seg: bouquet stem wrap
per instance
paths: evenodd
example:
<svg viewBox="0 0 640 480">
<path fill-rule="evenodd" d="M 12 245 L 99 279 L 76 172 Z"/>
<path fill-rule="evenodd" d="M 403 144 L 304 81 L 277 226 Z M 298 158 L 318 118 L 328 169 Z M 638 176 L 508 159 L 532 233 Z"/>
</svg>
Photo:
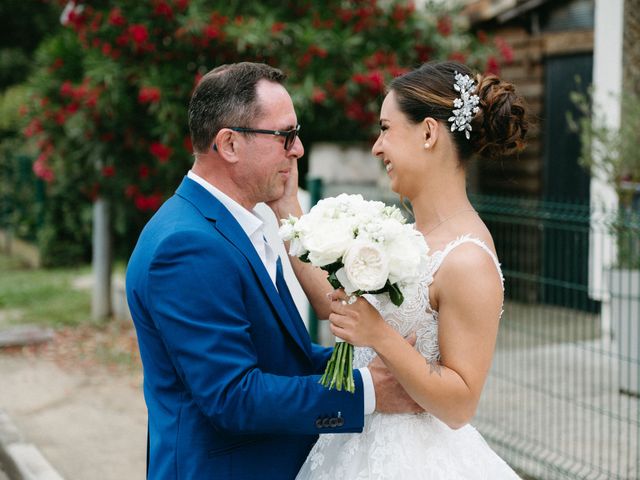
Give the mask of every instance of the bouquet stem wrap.
<svg viewBox="0 0 640 480">
<path fill-rule="evenodd" d="M 321 384 L 329 389 L 335 389 L 339 391 L 344 390 L 351 393 L 355 392 L 355 385 L 353 377 L 353 346 L 347 342 L 341 341 L 337 341 L 333 352 L 326 367 L 325 371 L 319 382 Z"/>
<path fill-rule="evenodd" d="M 336 289 L 343 288 L 349 297 L 349 305 L 363 294 L 388 294 L 393 304 L 398 306 L 403 303 L 405 290 L 415 288 L 418 282 L 420 267 L 427 258 L 428 248 L 422 234 L 411 225 L 405 224 L 405 220 L 398 208 L 376 201 L 365 201 L 361 195 L 342 194 L 336 197 L 322 199 L 306 214 L 299 218 L 291 216 L 287 219 L 282 219 L 279 233 L 282 239 L 289 242 L 289 254 L 328 272 L 328 281 Z M 353 374 L 353 345 L 336 338 L 336 345 L 319 383 L 330 389 L 344 390 L 353 393 L 355 389 Z"/>
</svg>

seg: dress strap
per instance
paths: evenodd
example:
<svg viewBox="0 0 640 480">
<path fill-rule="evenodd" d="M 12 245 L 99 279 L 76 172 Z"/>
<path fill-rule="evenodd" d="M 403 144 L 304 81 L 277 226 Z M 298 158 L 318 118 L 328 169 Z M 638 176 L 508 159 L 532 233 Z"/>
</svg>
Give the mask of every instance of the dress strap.
<svg viewBox="0 0 640 480">
<path fill-rule="evenodd" d="M 434 262 L 431 269 L 432 275 L 439 269 L 447 255 L 455 248 L 464 243 L 472 243 L 478 246 L 488 254 L 489 254 L 493 261 L 499 274 L 503 290 L 504 288 L 504 279 L 499 261 L 497 257 L 491 249 L 480 239 L 467 234 L 459 237 L 447 244 L 443 250 L 434 253 Z"/>
</svg>

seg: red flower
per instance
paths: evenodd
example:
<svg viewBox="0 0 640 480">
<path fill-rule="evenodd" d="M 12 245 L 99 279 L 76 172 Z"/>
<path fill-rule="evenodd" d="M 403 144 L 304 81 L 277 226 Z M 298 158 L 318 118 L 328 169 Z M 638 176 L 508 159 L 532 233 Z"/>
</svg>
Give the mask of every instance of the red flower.
<svg viewBox="0 0 640 480">
<path fill-rule="evenodd" d="M 129 36 L 128 32 L 124 32 L 118 36 L 115 41 L 117 45 L 121 47 L 126 45 L 129 41 Z"/>
<path fill-rule="evenodd" d="M 160 163 L 166 163 L 171 155 L 172 153 L 172 149 L 162 143 L 158 142 L 151 143 L 151 145 L 149 150 L 151 154 L 157 158 Z"/>
<path fill-rule="evenodd" d="M 143 164 L 139 167 L 138 174 L 140 178 L 141 179 L 145 179 L 149 176 L 150 172 L 150 170 L 148 166 Z"/>
<path fill-rule="evenodd" d="M 112 46 L 109 44 L 105 42 L 102 46 L 102 51 L 103 55 L 108 56 L 111 54 L 112 50 Z"/>
<path fill-rule="evenodd" d="M 89 108 L 94 108 L 97 104 L 100 94 L 100 90 L 98 89 L 92 89 L 87 95 L 85 99 L 85 105 Z"/>
<path fill-rule="evenodd" d="M 141 24 L 135 24 L 130 26 L 128 30 L 131 37 L 136 44 L 140 46 L 148 40 L 149 34 L 146 26 Z"/>
<path fill-rule="evenodd" d="M 327 54 L 327 50 L 321 47 L 319 47 L 315 45 L 311 45 L 308 50 L 309 54 L 315 55 L 321 58 L 326 58 Z"/>
<path fill-rule="evenodd" d="M 125 195 L 126 196 L 130 198 L 134 196 L 139 193 L 139 188 L 135 185 L 129 184 L 131 185 L 127 185 L 124 191 Z"/>
<path fill-rule="evenodd" d="M 43 152 L 36 160 L 33 164 L 32 168 L 34 173 L 37 177 L 42 179 L 48 183 L 51 183 L 55 178 L 53 170 L 47 165 L 48 156 Z"/>
<path fill-rule="evenodd" d="M 62 126 L 66 121 L 66 116 L 63 110 L 62 109 L 56 112 L 55 111 L 54 117 L 56 124 Z"/>
<path fill-rule="evenodd" d="M 115 175 L 116 171 L 114 166 L 110 165 L 109 165 L 102 168 L 102 175 L 105 177 L 112 177 Z"/>
<path fill-rule="evenodd" d="M 312 96 L 312 100 L 314 103 L 321 104 L 326 100 L 326 93 L 325 91 L 321 89 L 316 87 L 313 91 Z"/>
<path fill-rule="evenodd" d="M 355 83 L 360 85 L 366 83 L 366 76 L 363 74 L 359 73 L 355 73 L 352 77 L 352 79 Z"/>
<path fill-rule="evenodd" d="M 454 52 L 449 55 L 449 59 L 453 61 L 456 61 L 461 63 L 465 63 L 466 59 L 466 55 L 464 53 L 460 52 Z"/>
<path fill-rule="evenodd" d="M 54 71 L 59 69 L 60 68 L 64 65 L 64 62 L 62 58 L 58 57 L 57 57 L 51 65 L 50 67 L 50 71 Z"/>
<path fill-rule="evenodd" d="M 23 131 L 24 136 L 28 137 L 29 138 L 43 131 L 41 123 L 38 119 L 33 119 L 25 128 Z"/>
<path fill-rule="evenodd" d="M 170 20 L 174 17 L 173 11 L 169 5 L 163 0 L 159 0 L 156 4 L 154 9 L 154 13 L 157 15 L 166 17 L 166 18 Z"/>
<path fill-rule="evenodd" d="M 174 3 L 177 8 L 182 11 L 183 10 L 184 10 L 188 7 L 189 1 L 190 0 L 174 0 Z"/>
<path fill-rule="evenodd" d="M 444 16 L 438 20 L 437 27 L 438 32 L 443 36 L 446 37 L 450 35 L 452 31 L 452 25 L 451 18 L 447 16 Z"/>
<path fill-rule="evenodd" d="M 148 196 L 145 196 L 141 194 L 137 195 L 134 199 L 135 206 L 141 211 L 153 211 L 157 210 L 160 206 L 162 202 L 162 198 L 160 194 L 156 193 Z"/>
<path fill-rule="evenodd" d="M 337 13 L 341 20 L 345 23 L 347 23 L 351 21 L 354 15 L 353 11 L 349 9 L 339 9 Z"/>
<path fill-rule="evenodd" d="M 425 45 L 417 45 L 413 48 L 415 48 L 416 52 L 418 55 L 419 60 L 422 62 L 426 62 L 430 59 L 432 54 L 434 50 L 431 46 Z"/>
<path fill-rule="evenodd" d="M 368 84 L 371 92 L 375 94 L 382 92 L 384 89 L 384 77 L 381 71 L 377 70 L 369 72 L 368 77 Z"/>
<path fill-rule="evenodd" d="M 71 114 L 73 114 L 77 112 L 79 108 L 79 104 L 75 102 L 72 102 L 65 107 L 65 111 Z"/>
<path fill-rule="evenodd" d="M 272 25 L 271 30 L 272 34 L 276 34 L 280 32 L 285 29 L 285 24 L 281 22 L 276 22 Z"/>
<path fill-rule="evenodd" d="M 488 40 L 488 36 L 486 32 L 482 30 L 479 30 L 477 33 L 477 37 L 478 41 L 482 44 L 485 44 Z"/>
<path fill-rule="evenodd" d="M 216 26 L 212 25 L 206 25 L 203 29 L 203 35 L 208 39 L 215 39 L 220 37 L 221 33 L 219 29 Z"/>
<path fill-rule="evenodd" d="M 157 87 L 142 87 L 139 92 L 138 99 L 139 103 L 143 104 L 148 103 L 156 103 L 160 100 L 161 96 L 161 90 Z"/>
<path fill-rule="evenodd" d="M 108 19 L 109 24 L 116 26 L 123 27 L 126 23 L 126 21 L 120 9 L 121 8 L 116 7 L 110 11 Z"/>
<path fill-rule="evenodd" d="M 64 81 L 60 88 L 60 95 L 63 97 L 72 97 L 74 94 L 74 88 L 71 82 L 69 81 Z"/>
<path fill-rule="evenodd" d="M 502 57 L 504 61 L 508 64 L 512 62 L 514 57 L 514 53 L 510 45 L 502 38 L 496 37 L 495 39 L 495 43 L 498 47 L 500 51 Z"/>
<path fill-rule="evenodd" d="M 193 151 L 193 147 L 191 138 L 188 134 L 184 139 L 183 142 L 183 146 L 185 150 L 189 153 L 192 153 Z"/>
<path fill-rule="evenodd" d="M 494 56 L 490 56 L 487 60 L 487 63 L 485 69 L 486 73 L 499 74 L 500 69 L 500 66 L 497 60 Z"/>
</svg>

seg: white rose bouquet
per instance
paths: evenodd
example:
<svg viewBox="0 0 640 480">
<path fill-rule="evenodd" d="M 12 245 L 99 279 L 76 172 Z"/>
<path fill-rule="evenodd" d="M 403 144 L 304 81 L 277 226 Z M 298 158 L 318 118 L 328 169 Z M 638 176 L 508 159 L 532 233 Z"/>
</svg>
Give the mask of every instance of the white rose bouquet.
<svg viewBox="0 0 640 480">
<path fill-rule="evenodd" d="M 364 200 L 361 195 L 341 195 L 320 200 L 308 213 L 298 218 L 292 216 L 282 220 L 279 233 L 282 239 L 290 242 L 289 254 L 329 272 L 328 280 L 334 288 L 343 288 L 350 297 L 350 303 L 359 295 L 387 293 L 395 306 L 401 305 L 404 299 L 404 293 L 417 287 L 421 263 L 427 259 L 428 247 L 422 234 L 409 225 L 397 207 L 387 206 L 382 202 Z M 354 392 L 355 387 L 352 368 L 353 346 L 336 337 L 337 344 L 320 381 L 325 387 Z"/>
</svg>

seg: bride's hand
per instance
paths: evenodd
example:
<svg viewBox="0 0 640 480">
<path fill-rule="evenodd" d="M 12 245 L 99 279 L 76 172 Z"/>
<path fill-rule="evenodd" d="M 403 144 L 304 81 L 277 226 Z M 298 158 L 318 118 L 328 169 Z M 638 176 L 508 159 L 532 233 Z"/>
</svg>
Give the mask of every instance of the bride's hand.
<svg viewBox="0 0 640 480">
<path fill-rule="evenodd" d="M 288 218 L 290 214 L 297 217 L 301 216 L 303 213 L 298 200 L 298 171 L 297 160 L 292 160 L 289 175 L 285 183 L 284 192 L 281 197 L 266 204 L 271 208 L 278 219 Z"/>
<path fill-rule="evenodd" d="M 348 304 L 348 296 L 342 288 L 334 291 L 330 296 L 331 302 L 331 313 L 329 317 L 331 332 L 336 336 L 355 346 L 364 346 L 374 348 L 380 339 L 384 337 L 389 327 L 376 309 L 364 298 L 360 297 L 352 304 Z"/>
</svg>

